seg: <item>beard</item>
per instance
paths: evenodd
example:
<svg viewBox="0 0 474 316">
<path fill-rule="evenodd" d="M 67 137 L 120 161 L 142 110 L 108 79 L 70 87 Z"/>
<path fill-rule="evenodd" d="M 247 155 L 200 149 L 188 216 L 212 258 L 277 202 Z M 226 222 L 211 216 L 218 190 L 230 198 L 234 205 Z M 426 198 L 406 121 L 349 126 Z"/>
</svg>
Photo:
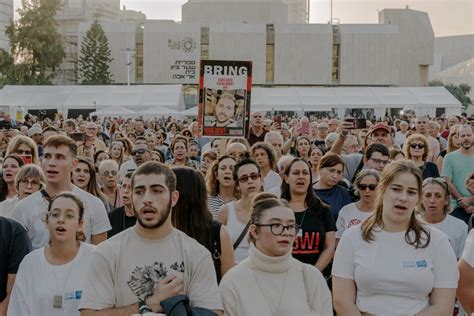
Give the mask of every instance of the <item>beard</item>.
<svg viewBox="0 0 474 316">
<path fill-rule="evenodd" d="M 472 142 L 463 142 L 462 144 L 461 142 L 461 147 L 467 150 L 469 150 L 472 146 L 473 145 Z"/>
<path fill-rule="evenodd" d="M 153 207 L 144 207 L 139 211 L 137 212 L 134 207 L 134 213 L 136 218 L 138 222 L 143 228 L 150 229 L 156 229 L 162 226 L 168 218 L 171 211 L 172 206 L 171 195 L 170 196 L 169 202 L 166 208 L 161 210 Z M 156 219 L 150 222 L 145 221 L 140 215 L 140 214 L 144 208 L 151 208 L 155 211 L 158 216 L 158 217 L 157 221 Z"/>
</svg>

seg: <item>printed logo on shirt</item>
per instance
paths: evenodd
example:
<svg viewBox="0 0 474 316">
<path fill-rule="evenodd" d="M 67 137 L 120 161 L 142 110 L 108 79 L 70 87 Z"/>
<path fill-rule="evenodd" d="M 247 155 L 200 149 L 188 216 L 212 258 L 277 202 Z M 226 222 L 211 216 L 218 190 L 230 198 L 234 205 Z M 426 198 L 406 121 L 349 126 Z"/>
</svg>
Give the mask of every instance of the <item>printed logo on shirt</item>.
<svg viewBox="0 0 474 316">
<path fill-rule="evenodd" d="M 411 260 L 407 260 L 402 262 L 402 267 L 405 268 L 425 268 L 427 267 L 427 263 L 426 260 L 421 260 L 417 261 Z"/>
<path fill-rule="evenodd" d="M 320 232 L 304 232 L 302 236 L 298 236 L 294 241 L 292 254 L 320 254 Z"/>
<path fill-rule="evenodd" d="M 65 293 L 64 298 L 65 301 L 80 300 L 82 296 L 82 290 L 80 291 L 74 291 Z"/>
<path fill-rule="evenodd" d="M 351 219 L 353 220 L 349 221 L 348 228 L 350 228 L 350 227 L 358 224 L 362 222 L 358 219 Z"/>
</svg>

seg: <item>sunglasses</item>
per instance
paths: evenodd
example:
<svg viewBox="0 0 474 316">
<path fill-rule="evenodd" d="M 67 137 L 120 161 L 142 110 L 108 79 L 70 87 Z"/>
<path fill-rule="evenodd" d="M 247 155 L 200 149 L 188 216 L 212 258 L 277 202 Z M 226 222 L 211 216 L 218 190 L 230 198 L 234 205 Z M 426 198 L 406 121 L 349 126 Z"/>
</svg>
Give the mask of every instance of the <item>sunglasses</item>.
<svg viewBox="0 0 474 316">
<path fill-rule="evenodd" d="M 143 154 L 148 151 L 145 149 L 138 149 L 131 152 L 132 156 L 134 156 L 138 154 L 142 155 Z"/>
<path fill-rule="evenodd" d="M 238 182 L 241 183 L 249 182 L 248 181 L 250 178 L 252 181 L 256 181 L 260 176 L 260 173 L 252 173 L 254 174 L 247 175 L 241 176 L 243 177 L 238 178 Z"/>
<path fill-rule="evenodd" d="M 359 184 L 358 187 L 361 191 L 364 191 L 368 189 L 371 191 L 374 191 L 376 189 L 377 185 L 375 184 Z"/>
<path fill-rule="evenodd" d="M 17 149 L 15 152 L 16 154 L 21 156 L 25 155 L 26 156 L 30 156 L 32 155 L 32 151 L 30 150 L 25 150 Z"/>
<path fill-rule="evenodd" d="M 419 148 L 419 149 L 423 149 L 425 146 L 424 144 L 420 144 L 412 143 L 411 145 L 410 143 L 410 148 L 414 149 Z"/>
</svg>

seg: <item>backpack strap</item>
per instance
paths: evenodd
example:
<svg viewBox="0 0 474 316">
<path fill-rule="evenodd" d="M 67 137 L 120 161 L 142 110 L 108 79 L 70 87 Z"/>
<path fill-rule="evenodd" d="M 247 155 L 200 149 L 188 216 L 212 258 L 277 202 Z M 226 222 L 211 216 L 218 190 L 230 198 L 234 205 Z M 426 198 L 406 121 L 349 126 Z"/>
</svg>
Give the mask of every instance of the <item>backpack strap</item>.
<svg viewBox="0 0 474 316">
<path fill-rule="evenodd" d="M 250 221 L 249 221 L 242 231 L 238 238 L 233 245 L 233 249 L 236 250 L 239 246 L 242 241 L 248 230 L 250 225 Z"/>
</svg>

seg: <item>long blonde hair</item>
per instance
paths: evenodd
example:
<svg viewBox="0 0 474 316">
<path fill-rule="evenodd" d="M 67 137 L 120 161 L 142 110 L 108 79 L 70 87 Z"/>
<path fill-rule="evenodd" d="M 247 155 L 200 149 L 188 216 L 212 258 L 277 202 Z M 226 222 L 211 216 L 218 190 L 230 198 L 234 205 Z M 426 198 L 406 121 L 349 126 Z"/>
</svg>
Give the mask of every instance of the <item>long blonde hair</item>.
<svg viewBox="0 0 474 316">
<path fill-rule="evenodd" d="M 379 184 L 377 188 L 377 194 L 375 204 L 375 210 L 371 216 L 361 224 L 362 232 L 362 238 L 367 242 L 375 241 L 374 231 L 375 227 L 383 228 L 384 225 L 382 217 L 383 209 L 383 198 L 388 189 L 397 176 L 407 173 L 414 175 L 417 181 L 419 202 L 421 200 L 422 192 L 422 185 L 423 181 L 420 169 L 411 161 L 405 160 L 393 162 L 386 167 L 382 173 Z M 416 248 L 423 248 L 427 247 L 430 241 L 430 232 L 418 221 L 413 210 L 410 220 L 408 228 L 405 233 L 405 241 Z M 415 236 L 413 241 L 411 234 L 413 232 Z"/>
</svg>

